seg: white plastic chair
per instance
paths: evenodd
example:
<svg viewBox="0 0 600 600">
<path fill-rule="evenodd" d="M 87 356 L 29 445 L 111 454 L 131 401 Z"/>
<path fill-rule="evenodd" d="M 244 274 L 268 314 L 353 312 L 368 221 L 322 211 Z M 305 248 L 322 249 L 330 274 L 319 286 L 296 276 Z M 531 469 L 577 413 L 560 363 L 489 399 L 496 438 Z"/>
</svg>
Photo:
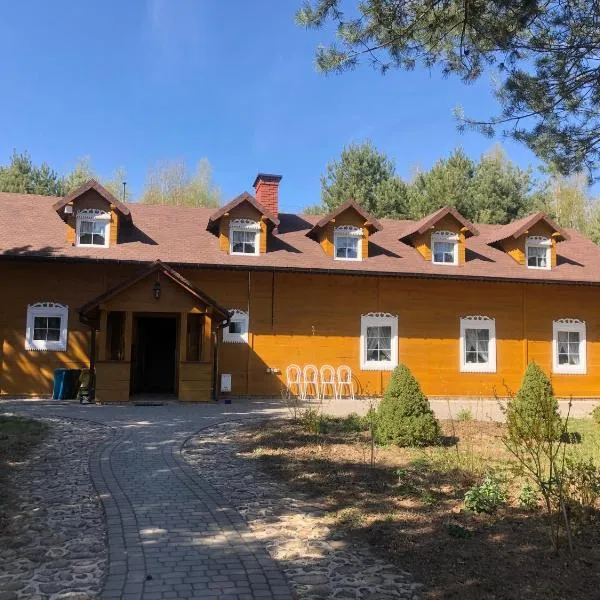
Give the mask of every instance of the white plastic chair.
<svg viewBox="0 0 600 600">
<path fill-rule="evenodd" d="M 337 399 L 338 395 L 338 391 L 336 381 L 336 373 L 334 368 L 329 365 L 322 365 L 319 371 L 321 396 L 324 400 L 327 395 L 327 391 L 330 390 L 331 392 L 330 396 L 334 399 Z"/>
<path fill-rule="evenodd" d="M 302 380 L 302 370 L 298 365 L 294 364 L 289 364 L 286 369 L 286 382 L 289 398 L 294 394 L 294 386 L 296 389 L 296 394 L 300 399 L 304 398 L 304 392 Z"/>
<path fill-rule="evenodd" d="M 347 396 L 354 400 L 354 387 L 352 377 L 352 372 L 350 366 L 342 365 L 337 368 L 337 378 L 338 398 L 342 398 L 344 395 L 344 389 L 348 390 Z"/>
<path fill-rule="evenodd" d="M 320 397 L 319 378 L 319 373 L 316 366 L 309 364 L 304 366 L 303 371 L 303 386 L 304 398 L 306 398 L 310 395 L 317 399 Z"/>
</svg>

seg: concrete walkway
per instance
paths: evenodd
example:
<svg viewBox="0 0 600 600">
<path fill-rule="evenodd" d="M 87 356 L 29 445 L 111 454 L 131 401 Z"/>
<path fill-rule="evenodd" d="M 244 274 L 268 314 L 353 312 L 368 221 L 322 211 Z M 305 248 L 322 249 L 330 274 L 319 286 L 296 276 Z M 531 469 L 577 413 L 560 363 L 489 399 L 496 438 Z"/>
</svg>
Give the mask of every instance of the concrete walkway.
<svg viewBox="0 0 600 600">
<path fill-rule="evenodd" d="M 276 414 L 281 411 L 275 403 L 254 401 L 250 404 L 187 406 L 176 404 L 161 406 L 104 406 L 65 404 L 59 402 L 3 401 L 0 405 L 0 412 L 8 411 L 30 416 L 52 416 L 98 422 L 114 430 L 110 442 L 95 448 L 91 455 L 90 474 L 104 506 L 107 523 L 109 555 L 109 568 L 102 596 L 106 600 L 193 598 L 232 600 L 259 599 L 290 599 L 291 594 L 283 573 L 249 529 L 243 519 L 209 483 L 183 461 L 180 454 L 182 444 L 201 429 L 232 419 L 239 420 Z"/>
</svg>

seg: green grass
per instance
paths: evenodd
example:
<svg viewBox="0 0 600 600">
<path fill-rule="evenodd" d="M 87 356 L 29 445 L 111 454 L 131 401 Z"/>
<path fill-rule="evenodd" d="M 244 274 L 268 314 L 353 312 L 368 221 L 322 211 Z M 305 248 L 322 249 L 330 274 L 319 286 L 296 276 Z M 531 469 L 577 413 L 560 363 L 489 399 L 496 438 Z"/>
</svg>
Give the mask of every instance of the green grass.
<svg viewBox="0 0 600 600">
<path fill-rule="evenodd" d="M 459 471 L 472 476 L 480 477 L 491 471 L 500 473 L 510 471 L 514 465 L 514 459 L 506 450 L 499 438 L 492 440 L 475 434 L 471 435 L 459 435 L 458 444 L 445 447 L 435 446 L 423 449 L 404 449 L 407 454 L 413 457 L 409 464 L 412 470 L 420 470 L 447 473 Z M 569 420 L 569 432 L 579 434 L 581 441 L 568 443 L 566 447 L 567 456 L 586 460 L 591 458 L 600 467 L 600 425 L 596 424 L 590 417 Z"/>
<path fill-rule="evenodd" d="M 576 443 L 568 444 L 567 449 L 567 454 L 571 456 L 585 459 L 592 458 L 596 464 L 600 465 L 600 425 L 598 425 L 590 418 L 569 419 L 569 432 L 575 432 L 581 434 L 581 443 Z"/>
</svg>

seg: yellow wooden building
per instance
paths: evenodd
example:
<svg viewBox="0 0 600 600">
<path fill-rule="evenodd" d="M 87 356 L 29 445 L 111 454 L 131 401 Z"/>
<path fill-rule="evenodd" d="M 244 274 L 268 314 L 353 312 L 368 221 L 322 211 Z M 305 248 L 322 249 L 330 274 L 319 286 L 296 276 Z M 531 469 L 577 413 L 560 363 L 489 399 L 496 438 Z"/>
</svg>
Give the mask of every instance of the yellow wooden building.
<svg viewBox="0 0 600 600">
<path fill-rule="evenodd" d="M 245 192 L 219 210 L 123 204 L 94 180 L 64 198 L 2 193 L 0 199 L 0 394 L 4 396 L 50 395 L 55 368 L 94 368 L 98 401 L 126 402 L 140 394 L 154 393 L 190 401 L 209 401 L 221 394 L 258 397 L 280 395 L 288 364 L 350 366 L 357 395 L 380 396 L 395 365 L 408 364 L 430 397 L 466 398 L 502 396 L 517 389 L 527 363 L 535 359 L 550 376 L 559 397 L 600 398 L 600 248 L 574 230 L 564 230 L 541 212 L 505 225 L 472 224 L 450 206 L 418 221 L 376 219 L 350 200 L 323 218 L 279 212 L 279 175 L 258 174 L 254 194 Z"/>
</svg>

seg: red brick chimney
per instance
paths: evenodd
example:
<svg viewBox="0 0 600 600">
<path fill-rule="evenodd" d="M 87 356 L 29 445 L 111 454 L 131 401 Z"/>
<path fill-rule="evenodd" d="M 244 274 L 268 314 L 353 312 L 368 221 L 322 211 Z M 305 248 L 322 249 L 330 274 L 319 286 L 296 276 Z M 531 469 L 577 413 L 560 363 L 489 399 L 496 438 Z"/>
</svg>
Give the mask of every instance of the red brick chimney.
<svg viewBox="0 0 600 600">
<path fill-rule="evenodd" d="M 278 216 L 278 191 L 279 183 L 283 176 L 273 174 L 259 173 L 256 177 L 253 186 L 255 189 L 255 196 L 257 201 L 266 209 L 276 217 Z"/>
</svg>

